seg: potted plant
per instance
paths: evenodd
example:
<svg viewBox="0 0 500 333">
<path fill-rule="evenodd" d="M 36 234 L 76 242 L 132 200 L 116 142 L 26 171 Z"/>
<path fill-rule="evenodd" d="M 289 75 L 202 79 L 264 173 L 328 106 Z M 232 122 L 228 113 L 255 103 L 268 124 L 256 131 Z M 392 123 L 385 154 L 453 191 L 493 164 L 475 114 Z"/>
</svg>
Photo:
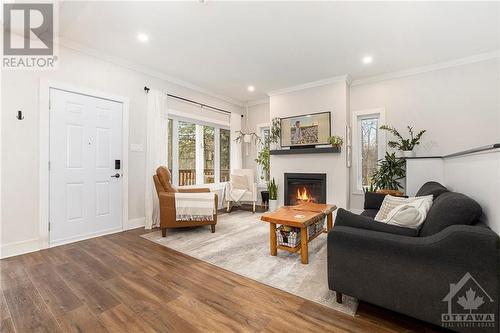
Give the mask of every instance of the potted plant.
<svg viewBox="0 0 500 333">
<path fill-rule="evenodd" d="M 404 138 L 395 128 L 386 125 L 382 125 L 379 129 L 385 130 L 393 135 L 398 139 L 395 141 L 389 141 L 388 144 L 389 147 L 397 149 L 403 152 L 403 157 L 413 157 L 414 153 L 413 151 L 414 147 L 420 144 L 420 140 L 423 135 L 427 130 L 422 130 L 417 133 L 418 134 L 414 136 L 413 127 L 407 126 L 409 132 L 410 138 Z"/>
<path fill-rule="evenodd" d="M 255 160 L 256 163 L 260 165 L 262 169 L 262 173 L 260 178 L 266 182 L 270 181 L 269 180 L 270 174 L 270 156 L 269 143 L 265 143 L 263 147 L 258 154 L 256 159 Z M 269 191 L 265 190 L 267 191 L 261 191 L 262 204 L 263 203 L 268 203 L 269 201 Z"/>
<path fill-rule="evenodd" d="M 280 141 L 281 131 L 280 125 L 281 123 L 279 118 L 273 118 L 272 121 L 270 129 L 269 137 L 268 141 L 271 148 L 272 149 L 279 149 L 280 145 Z"/>
<path fill-rule="evenodd" d="M 384 159 L 379 160 L 378 169 L 372 176 L 373 185 L 378 188 L 377 193 L 382 193 L 394 195 L 402 195 L 403 193 L 399 190 L 403 188 L 399 182 L 401 179 L 405 178 L 406 173 L 404 168 L 405 160 L 400 158 L 396 157 L 395 153 L 386 153 Z"/>
<path fill-rule="evenodd" d="M 239 130 L 235 132 L 237 134 L 235 139 L 233 140 L 238 143 L 242 142 L 247 143 L 251 143 L 253 139 L 254 140 L 256 145 L 259 141 L 260 143 L 260 137 L 255 133 L 254 132 L 250 133 L 245 133 Z"/>
<path fill-rule="evenodd" d="M 277 209 L 278 207 L 277 192 L 278 188 L 276 183 L 275 182 L 274 177 L 272 180 L 268 182 L 269 200 L 269 211 L 273 211 Z"/>
<path fill-rule="evenodd" d="M 340 136 L 333 135 L 335 136 L 331 136 L 328 138 L 328 142 L 332 145 L 331 146 L 335 148 L 340 148 L 342 146 L 343 142 L 343 138 Z"/>
</svg>

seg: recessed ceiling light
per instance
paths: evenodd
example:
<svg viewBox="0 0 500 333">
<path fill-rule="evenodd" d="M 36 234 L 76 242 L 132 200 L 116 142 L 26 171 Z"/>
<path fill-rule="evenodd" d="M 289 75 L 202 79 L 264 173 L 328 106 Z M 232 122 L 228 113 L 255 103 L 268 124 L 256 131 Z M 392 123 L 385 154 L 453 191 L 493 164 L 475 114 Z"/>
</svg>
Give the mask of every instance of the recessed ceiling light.
<svg viewBox="0 0 500 333">
<path fill-rule="evenodd" d="M 138 40 L 142 42 L 147 42 L 149 40 L 149 36 L 146 34 L 142 33 L 138 33 L 137 36 Z"/>
<path fill-rule="evenodd" d="M 365 56 L 364 58 L 363 56 L 362 62 L 365 64 L 369 64 L 373 62 L 373 57 L 371 56 Z"/>
<path fill-rule="evenodd" d="M 255 87 L 253 86 L 248 86 L 247 90 L 250 92 L 254 92 L 255 91 Z"/>
</svg>

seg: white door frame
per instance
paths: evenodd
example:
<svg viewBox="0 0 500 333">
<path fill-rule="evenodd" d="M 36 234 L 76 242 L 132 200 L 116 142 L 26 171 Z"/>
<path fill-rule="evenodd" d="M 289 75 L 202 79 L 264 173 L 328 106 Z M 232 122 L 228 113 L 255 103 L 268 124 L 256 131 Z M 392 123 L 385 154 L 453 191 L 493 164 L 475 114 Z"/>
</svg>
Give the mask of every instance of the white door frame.
<svg viewBox="0 0 500 333">
<path fill-rule="evenodd" d="M 52 88 L 66 91 L 114 101 L 122 103 L 123 107 L 122 126 L 122 161 L 121 170 L 123 174 L 122 183 L 122 230 L 127 229 L 128 223 L 128 146 L 129 124 L 129 99 L 126 97 L 110 94 L 106 92 L 97 91 L 61 82 L 42 79 L 40 80 L 39 101 L 39 200 L 39 219 L 40 249 L 50 248 L 49 233 L 49 178 L 50 120 L 50 89 Z M 70 242 L 78 241 L 82 239 L 77 239 Z"/>
</svg>

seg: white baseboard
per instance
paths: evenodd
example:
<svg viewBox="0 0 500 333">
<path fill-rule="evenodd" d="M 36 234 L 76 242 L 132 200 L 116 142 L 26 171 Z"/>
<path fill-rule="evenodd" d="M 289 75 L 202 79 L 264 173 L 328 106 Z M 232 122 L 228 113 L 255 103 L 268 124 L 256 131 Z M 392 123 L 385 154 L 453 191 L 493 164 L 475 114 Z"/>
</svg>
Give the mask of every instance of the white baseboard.
<svg viewBox="0 0 500 333">
<path fill-rule="evenodd" d="M 2 244 L 0 248 L 0 257 L 1 259 L 24 254 L 41 250 L 40 239 L 36 238 L 38 239 L 33 239 L 10 243 L 6 244 Z M 82 240 L 101 236 L 122 231 L 121 227 L 120 229 L 112 229 L 73 238 L 67 239 L 57 242 L 50 244 L 50 247 L 53 247 Z M 128 230 L 140 227 L 144 227 L 145 223 L 145 217 L 141 217 L 143 218 L 138 218 L 129 220 L 127 224 L 124 226 L 123 230 Z"/>
<path fill-rule="evenodd" d="M 6 258 L 23 254 L 40 250 L 40 243 L 39 239 L 32 239 L 16 242 L 5 244 L 2 245 L 0 249 L 0 258 Z"/>
<path fill-rule="evenodd" d="M 63 239 L 56 241 L 51 242 L 50 244 L 50 248 L 58 246 L 76 242 L 84 240 L 102 236 L 106 235 L 121 232 L 125 230 L 121 227 L 119 228 L 112 228 L 86 234 L 68 238 Z"/>
<path fill-rule="evenodd" d="M 140 217 L 142 218 L 137 218 L 129 220 L 127 225 L 124 230 L 128 230 L 140 227 L 144 227 L 145 225 L 145 217 Z"/>
</svg>

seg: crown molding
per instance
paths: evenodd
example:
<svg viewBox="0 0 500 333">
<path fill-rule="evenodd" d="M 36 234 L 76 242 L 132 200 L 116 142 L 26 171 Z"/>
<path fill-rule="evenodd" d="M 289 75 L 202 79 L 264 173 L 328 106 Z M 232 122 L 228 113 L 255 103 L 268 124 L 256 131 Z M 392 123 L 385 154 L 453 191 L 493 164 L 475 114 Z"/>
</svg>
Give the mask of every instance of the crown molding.
<svg viewBox="0 0 500 333">
<path fill-rule="evenodd" d="M 249 107 L 264 104 L 269 104 L 269 97 L 264 98 L 250 101 L 249 100 L 248 105 Z"/>
<path fill-rule="evenodd" d="M 364 78 L 358 79 L 352 81 L 351 86 L 355 86 L 383 81 L 388 80 L 411 76 L 434 71 L 476 63 L 493 59 L 500 58 L 500 50 L 491 52 L 478 54 L 471 56 L 457 59 L 450 61 L 435 64 L 431 65 L 412 68 L 406 70 L 383 74 Z"/>
<path fill-rule="evenodd" d="M 236 100 L 226 96 L 221 95 L 188 82 L 171 76 L 143 65 L 138 64 L 119 57 L 107 54 L 103 52 L 83 45 L 68 39 L 60 37 L 59 40 L 59 45 L 64 47 L 114 64 L 146 75 L 172 83 L 181 87 L 189 89 L 223 101 L 239 107 L 244 107 L 244 103 L 242 101 Z"/>
<path fill-rule="evenodd" d="M 342 82 L 346 82 L 348 83 L 350 79 L 349 75 L 342 75 L 340 76 L 332 77 L 325 79 L 310 82 L 294 86 L 289 87 L 268 92 L 268 96 L 273 96 L 285 94 L 298 91 L 312 88 L 332 84 Z"/>
</svg>

